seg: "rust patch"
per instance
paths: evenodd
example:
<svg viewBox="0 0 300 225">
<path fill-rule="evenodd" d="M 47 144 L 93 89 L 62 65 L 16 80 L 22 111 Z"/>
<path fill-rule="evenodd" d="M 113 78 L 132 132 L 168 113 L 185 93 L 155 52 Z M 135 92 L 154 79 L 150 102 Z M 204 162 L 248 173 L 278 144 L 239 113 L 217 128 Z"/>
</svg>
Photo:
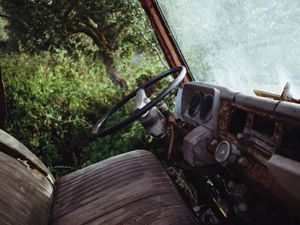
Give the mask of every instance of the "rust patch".
<svg viewBox="0 0 300 225">
<path fill-rule="evenodd" d="M 220 105 L 219 115 L 218 128 L 219 131 L 227 131 L 230 123 L 231 121 L 231 116 L 232 109 L 231 105 L 229 101 L 222 101 Z"/>
</svg>

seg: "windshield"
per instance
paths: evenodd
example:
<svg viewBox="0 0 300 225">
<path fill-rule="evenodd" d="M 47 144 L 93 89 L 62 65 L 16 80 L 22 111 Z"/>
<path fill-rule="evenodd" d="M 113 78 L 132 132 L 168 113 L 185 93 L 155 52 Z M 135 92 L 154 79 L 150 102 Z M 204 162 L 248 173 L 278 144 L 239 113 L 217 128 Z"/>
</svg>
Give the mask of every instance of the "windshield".
<svg viewBox="0 0 300 225">
<path fill-rule="evenodd" d="M 295 98 L 300 98 L 300 1 L 294 0 L 199 0 L 158 0 L 159 5 L 195 80 L 207 83 L 224 86 L 234 90 L 253 94 L 253 90 L 261 90 L 280 94 L 288 81 L 291 86 L 290 92 Z"/>
</svg>

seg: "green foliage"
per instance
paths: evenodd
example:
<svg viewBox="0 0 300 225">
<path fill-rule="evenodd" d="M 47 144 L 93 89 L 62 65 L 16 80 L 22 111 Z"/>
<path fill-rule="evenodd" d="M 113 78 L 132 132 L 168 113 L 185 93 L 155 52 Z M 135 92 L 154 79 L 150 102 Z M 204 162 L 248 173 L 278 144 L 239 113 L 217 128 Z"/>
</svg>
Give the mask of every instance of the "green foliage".
<svg viewBox="0 0 300 225">
<path fill-rule="evenodd" d="M 58 48 L 62 48 L 67 49 L 69 53 L 73 53 L 74 47 L 84 49 L 88 46 L 94 56 L 101 60 L 105 66 L 106 73 L 117 86 L 126 89 L 128 85 L 124 78 L 116 68 L 116 55 L 120 54 L 124 57 L 130 57 L 137 52 L 145 51 L 158 53 L 153 33 L 150 28 L 148 20 L 138 0 L 99 1 L 89 0 L 0 0 L 0 14 L 3 10 L 2 16 L 9 18 L 9 22 L 10 37 L 9 42 L 10 50 L 22 48 L 29 52 L 38 52 L 41 50 L 52 50 Z"/>
<path fill-rule="evenodd" d="M 30 49 L 46 48 L 51 42 L 53 43 L 56 36 L 54 27 L 55 21 L 54 19 L 55 17 L 50 7 L 52 1 L 42 0 L 35 1 L 33 0 L 0 0 L 0 5 L 4 12 L 3 14 L 8 16 L 10 22 L 8 28 L 10 31 L 10 41 L 14 42 L 14 45 L 17 46 L 19 42 L 24 46 Z"/>
<path fill-rule="evenodd" d="M 119 153 L 139 148 L 148 148 L 153 146 L 152 140 L 147 137 L 138 123 L 114 135 L 93 140 L 89 134 L 92 125 L 104 112 L 124 95 L 120 89 L 116 89 L 112 82 L 105 75 L 103 64 L 99 61 L 77 51 L 76 57 L 68 55 L 66 50 L 56 50 L 55 54 L 46 51 L 31 55 L 27 53 L 4 53 L 1 59 L 1 68 L 7 94 L 8 110 L 6 130 L 22 142 L 42 159 L 49 168 L 58 176 L 71 171 L 65 168 L 77 169 Z M 129 91 L 137 87 L 137 78 L 142 74 L 157 74 L 164 69 L 156 57 L 141 55 L 137 62 L 124 58 L 119 59 L 118 67 L 130 84 Z M 126 116 L 131 110 L 129 106 L 113 118 L 112 123 L 118 122 Z"/>
<path fill-rule="evenodd" d="M 81 0 L 4 0 L 0 0 L 0 5 L 5 13 L 10 19 L 9 28 L 11 32 L 11 39 L 22 44 L 28 50 L 38 50 L 42 49 L 46 50 L 52 47 L 61 47 L 70 44 L 69 41 L 75 35 L 81 33 L 91 38 L 98 47 L 100 51 L 112 52 L 118 50 L 121 46 L 124 51 L 132 49 L 125 48 L 129 43 L 133 43 L 139 48 L 144 48 L 149 44 L 141 37 L 140 32 L 145 32 L 148 37 L 153 41 L 153 35 L 148 33 L 149 27 L 148 22 L 142 9 L 139 2 L 136 0 L 109 1 Z M 77 36 L 79 39 L 83 36 Z"/>
<path fill-rule="evenodd" d="M 4 38 L 4 27 L 2 19 L 0 17 L 0 40 L 1 42 Z"/>
<path fill-rule="evenodd" d="M 6 29 L 5 28 L 7 24 L 7 21 L 3 19 L 0 16 L 0 49 L 3 48 L 4 45 L 8 38 Z"/>
<path fill-rule="evenodd" d="M 0 0 L 0 10 L 9 20 L 7 27 L 9 34 L 9 47 L 1 57 L 1 67 L 7 94 L 8 114 L 6 125 L 6 130 L 22 142 L 31 150 L 38 155 L 47 166 L 58 176 L 117 154 L 139 148 L 154 149 L 158 153 L 161 149 L 153 142 L 152 138 L 147 137 L 142 127 L 137 123 L 111 136 L 97 139 L 92 139 L 89 133 L 94 122 L 127 92 L 134 90 L 142 80 L 146 80 L 166 69 L 161 63 L 154 36 L 138 0 L 107 1 L 81 0 Z M 125 108 L 113 117 L 107 124 L 114 124 L 124 119 L 131 111 L 132 105 L 128 104 Z M 123 84 L 116 81 L 120 78 L 125 80 L 127 89 L 116 88 L 115 84 Z"/>
</svg>

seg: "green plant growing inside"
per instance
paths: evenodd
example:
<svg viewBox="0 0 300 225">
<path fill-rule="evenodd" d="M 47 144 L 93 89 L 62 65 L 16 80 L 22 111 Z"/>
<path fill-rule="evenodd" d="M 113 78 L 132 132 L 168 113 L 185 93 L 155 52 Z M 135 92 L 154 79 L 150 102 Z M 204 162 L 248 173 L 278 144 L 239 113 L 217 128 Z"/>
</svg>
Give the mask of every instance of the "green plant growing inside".
<svg viewBox="0 0 300 225">
<path fill-rule="evenodd" d="M 9 33 L 8 39 L 5 44 L 6 48 L 1 51 L 1 68 L 7 96 L 7 117 L 5 130 L 14 136 L 40 157 L 56 176 L 60 176 L 64 174 L 107 158 L 120 153 L 140 148 L 151 150 L 160 151 L 160 147 L 153 143 L 153 139 L 146 135 L 142 127 L 137 123 L 112 136 L 108 136 L 98 139 L 93 139 L 90 134 L 91 127 L 95 121 L 125 94 L 135 89 L 144 78 L 148 79 L 166 69 L 156 45 L 153 33 L 138 2 L 129 0 L 119 1 L 104 1 L 80 0 L 64 1 L 0 0 L 0 17 L 5 18 L 8 23 L 3 26 Z M 131 112 L 133 106 L 129 104 L 121 111 L 108 121 L 108 125 L 118 122 Z"/>
<path fill-rule="evenodd" d="M 93 122 L 118 100 L 122 94 L 105 74 L 103 63 L 77 51 L 77 58 L 69 56 L 65 50 L 58 50 L 54 53 L 42 52 L 37 54 L 19 53 L 6 53 L 2 55 L 1 66 L 7 94 L 8 113 L 6 130 L 22 142 L 42 159 L 46 164 L 56 175 L 60 175 L 104 159 L 113 155 L 139 148 L 144 148 L 152 141 L 145 134 L 141 126 L 136 124 L 115 135 L 97 139 L 91 139 L 90 132 Z M 145 55 L 142 62 L 136 63 L 124 58 L 119 60 L 118 67 L 126 76 L 129 84 L 129 91 L 136 88 L 136 79 L 140 74 L 150 73 L 155 74 L 162 71 L 163 67 L 156 58 Z M 132 109 L 128 106 L 112 119 L 111 123 L 119 121 L 125 117 Z"/>
</svg>

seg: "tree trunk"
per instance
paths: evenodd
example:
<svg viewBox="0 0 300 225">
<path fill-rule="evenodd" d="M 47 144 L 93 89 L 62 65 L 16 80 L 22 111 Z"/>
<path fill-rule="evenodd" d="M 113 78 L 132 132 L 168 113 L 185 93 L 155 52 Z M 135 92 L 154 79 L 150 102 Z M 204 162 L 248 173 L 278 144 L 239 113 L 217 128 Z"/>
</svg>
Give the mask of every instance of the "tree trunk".
<svg viewBox="0 0 300 225">
<path fill-rule="evenodd" d="M 6 115 L 6 102 L 4 86 L 2 80 L 1 67 L 0 70 L 0 128 L 3 129 L 4 127 Z"/>
<path fill-rule="evenodd" d="M 106 70 L 114 84 L 115 84 L 122 88 L 127 89 L 127 85 L 125 80 L 119 75 L 116 68 L 114 64 L 114 60 L 112 55 L 113 54 L 102 51 L 101 54 L 103 63 L 104 63 Z"/>
<path fill-rule="evenodd" d="M 90 37 L 99 48 L 100 49 L 99 54 L 105 66 L 107 72 L 111 79 L 113 83 L 122 88 L 127 89 L 127 85 L 125 81 L 118 73 L 114 63 L 115 63 L 112 52 L 113 51 L 108 48 L 110 48 L 103 33 L 96 29 L 98 28 L 90 25 L 92 24 L 89 23 L 84 26 L 77 24 L 72 21 L 68 20 L 67 19 L 64 23 L 66 28 L 66 31 L 70 32 L 70 34 L 78 33 L 82 33 Z M 89 20 L 87 19 L 87 21 L 91 21 Z"/>
</svg>

